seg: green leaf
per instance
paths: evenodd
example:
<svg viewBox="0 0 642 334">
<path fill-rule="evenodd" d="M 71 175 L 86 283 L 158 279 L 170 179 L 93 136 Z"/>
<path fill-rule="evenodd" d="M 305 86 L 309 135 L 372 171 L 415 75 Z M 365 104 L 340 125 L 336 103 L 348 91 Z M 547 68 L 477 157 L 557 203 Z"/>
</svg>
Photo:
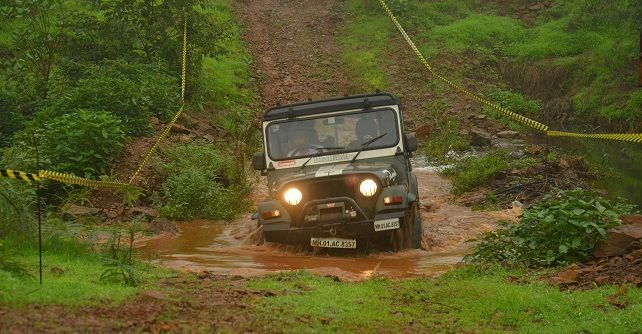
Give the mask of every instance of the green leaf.
<svg viewBox="0 0 642 334">
<path fill-rule="evenodd" d="M 569 248 L 565 244 L 561 244 L 558 249 L 560 253 L 565 254 L 567 253 Z"/>
</svg>

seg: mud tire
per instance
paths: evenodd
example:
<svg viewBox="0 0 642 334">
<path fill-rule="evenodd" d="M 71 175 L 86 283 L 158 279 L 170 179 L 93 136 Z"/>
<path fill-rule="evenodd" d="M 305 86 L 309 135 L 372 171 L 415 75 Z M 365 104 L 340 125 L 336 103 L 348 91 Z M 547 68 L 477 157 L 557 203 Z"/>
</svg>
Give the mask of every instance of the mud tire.
<svg viewBox="0 0 642 334">
<path fill-rule="evenodd" d="M 417 201 L 414 205 L 415 209 L 414 210 L 414 220 L 412 232 L 412 243 L 411 247 L 415 249 L 421 248 L 423 232 L 422 219 L 421 214 L 419 208 L 419 204 Z"/>
<path fill-rule="evenodd" d="M 406 211 L 403 220 L 403 226 L 399 229 L 392 231 L 391 236 L 391 249 L 396 252 L 404 249 L 415 248 L 420 248 L 422 231 L 421 218 L 418 211 L 418 203 L 414 202 Z"/>
</svg>

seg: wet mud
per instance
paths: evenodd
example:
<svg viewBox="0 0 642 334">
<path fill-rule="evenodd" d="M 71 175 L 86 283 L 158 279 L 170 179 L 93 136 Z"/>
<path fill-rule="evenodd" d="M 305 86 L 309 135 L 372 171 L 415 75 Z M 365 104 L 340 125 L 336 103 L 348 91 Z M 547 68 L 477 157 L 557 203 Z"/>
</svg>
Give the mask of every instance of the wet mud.
<svg viewBox="0 0 642 334">
<path fill-rule="evenodd" d="M 262 243 L 256 224 L 248 214 L 233 222 L 197 221 L 180 223 L 178 235 L 164 235 L 141 242 L 138 247 L 144 256 L 161 265 L 184 271 L 203 271 L 247 277 L 291 270 L 305 270 L 319 274 L 335 276 L 342 280 L 355 281 L 369 278 L 376 275 L 392 278 L 401 278 L 419 276 L 431 276 L 441 274 L 460 262 L 472 245 L 466 242 L 479 233 L 494 228 L 496 220 L 513 219 L 519 214 L 519 210 L 508 210 L 488 212 L 478 212 L 450 202 L 450 182 L 427 168 L 415 168 L 419 179 L 424 232 L 422 249 L 392 253 L 386 252 L 364 255 L 344 251 L 339 255 L 317 255 L 302 251 L 302 247 L 293 247 L 276 244 Z M 263 192 L 258 188 L 257 193 Z"/>
</svg>

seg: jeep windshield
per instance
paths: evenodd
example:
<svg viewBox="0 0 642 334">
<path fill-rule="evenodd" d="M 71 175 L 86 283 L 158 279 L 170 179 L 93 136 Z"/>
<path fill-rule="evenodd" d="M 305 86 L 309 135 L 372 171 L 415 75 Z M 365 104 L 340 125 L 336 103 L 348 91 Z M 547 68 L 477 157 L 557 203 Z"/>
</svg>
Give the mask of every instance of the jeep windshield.
<svg viewBox="0 0 642 334">
<path fill-rule="evenodd" d="M 346 113 L 335 113 L 318 116 L 288 120 L 272 121 L 266 128 L 266 134 L 268 153 L 271 160 L 290 160 L 314 156 L 358 151 L 362 149 L 366 151 L 396 146 L 399 141 L 398 121 L 395 112 L 389 108 L 380 110 Z M 381 135 L 379 139 L 364 147 L 363 144 Z"/>
</svg>

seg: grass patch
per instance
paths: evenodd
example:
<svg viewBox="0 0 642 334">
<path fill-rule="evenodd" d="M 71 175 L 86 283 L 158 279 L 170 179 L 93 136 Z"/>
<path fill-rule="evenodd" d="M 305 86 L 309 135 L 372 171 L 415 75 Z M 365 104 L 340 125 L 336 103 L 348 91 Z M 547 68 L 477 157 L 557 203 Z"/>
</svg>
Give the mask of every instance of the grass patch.
<svg viewBox="0 0 642 334">
<path fill-rule="evenodd" d="M 11 260 L 15 262 L 28 272 L 31 277 L 18 275 L 0 269 L 0 302 L 8 304 L 26 304 L 30 303 L 53 304 L 94 304 L 103 301 L 122 301 L 142 290 L 151 287 L 155 287 L 155 283 L 158 278 L 169 275 L 170 271 L 154 267 L 139 261 L 135 261 L 135 267 L 139 273 L 142 284 L 137 287 L 132 287 L 117 283 L 100 280 L 100 275 L 105 269 L 101 255 L 92 250 L 88 245 L 75 242 L 66 242 L 60 243 L 46 242 L 43 247 L 43 286 L 38 285 L 38 263 L 37 242 L 36 238 L 29 239 L 21 238 L 6 238 L 2 240 L 4 248 L 16 250 L 11 256 Z M 61 274 L 57 274 L 58 269 L 64 270 Z"/>
<path fill-rule="evenodd" d="M 257 306 L 257 327 L 279 332 L 296 333 L 329 332 L 387 332 L 396 328 L 405 328 L 417 332 L 503 332 L 532 333 L 536 332 L 559 333 L 579 332 L 592 333 L 612 332 L 633 333 L 642 326 L 642 319 L 637 314 L 642 311 L 642 290 L 634 288 L 628 290 L 628 308 L 620 309 L 610 305 L 604 296 L 614 293 L 615 287 L 603 287 L 581 292 L 562 292 L 557 288 L 538 281 L 537 276 L 542 272 L 529 272 L 492 267 L 485 269 L 466 265 L 436 279 L 421 278 L 398 281 L 376 278 L 358 283 L 340 283 L 326 277 L 321 277 L 302 272 L 285 273 L 266 278 L 257 279 L 250 283 L 253 288 L 268 289 L 278 292 L 278 296 L 266 299 Z M 509 283 L 510 276 L 523 278 L 520 284 Z"/>
<path fill-rule="evenodd" d="M 492 150 L 479 157 L 473 156 L 464 158 L 460 161 L 456 162 L 454 166 L 444 171 L 445 175 L 451 175 L 453 187 L 452 192 L 456 195 L 460 195 L 477 187 L 491 181 L 499 172 L 507 169 L 510 165 L 510 158 L 507 152 L 499 150 Z"/>
<path fill-rule="evenodd" d="M 220 42 L 218 46 L 223 53 L 215 57 L 207 56 L 203 58 L 203 67 L 199 82 L 199 90 L 208 107 L 218 109 L 227 109 L 235 105 L 250 105 L 256 100 L 255 92 L 249 86 L 249 80 L 251 73 L 250 65 L 252 61 L 251 56 L 244 46 L 240 36 L 240 29 L 232 14 L 228 1 L 222 0 L 209 1 L 209 4 L 201 10 L 217 22 L 226 27 L 226 36 Z"/>
<path fill-rule="evenodd" d="M 457 119 L 453 116 L 446 114 L 444 114 L 436 127 L 435 131 L 431 132 L 426 139 L 421 149 L 429 160 L 441 163 L 451 162 L 450 153 L 453 152 L 461 152 L 470 148 L 470 144 L 468 136 L 460 134 L 461 128 Z"/>
<path fill-rule="evenodd" d="M 528 98 L 521 94 L 513 92 L 509 90 L 492 86 L 494 87 L 489 87 L 484 90 L 484 96 L 498 105 L 516 113 L 530 118 L 537 119 L 541 107 L 539 102 Z M 493 118 L 501 121 L 510 128 L 516 130 L 523 130 L 527 128 L 527 126 L 512 120 L 491 108 L 486 106 L 482 106 L 482 111 L 486 114 Z"/>
<path fill-rule="evenodd" d="M 383 70 L 385 63 L 384 55 L 387 44 L 393 30 L 388 17 L 376 7 L 371 10 L 367 10 L 362 7 L 362 1 L 352 0 L 347 4 L 346 11 L 352 15 L 349 19 L 339 40 L 341 48 L 341 58 L 351 79 L 352 92 L 364 92 L 387 89 L 387 79 Z"/>
</svg>

